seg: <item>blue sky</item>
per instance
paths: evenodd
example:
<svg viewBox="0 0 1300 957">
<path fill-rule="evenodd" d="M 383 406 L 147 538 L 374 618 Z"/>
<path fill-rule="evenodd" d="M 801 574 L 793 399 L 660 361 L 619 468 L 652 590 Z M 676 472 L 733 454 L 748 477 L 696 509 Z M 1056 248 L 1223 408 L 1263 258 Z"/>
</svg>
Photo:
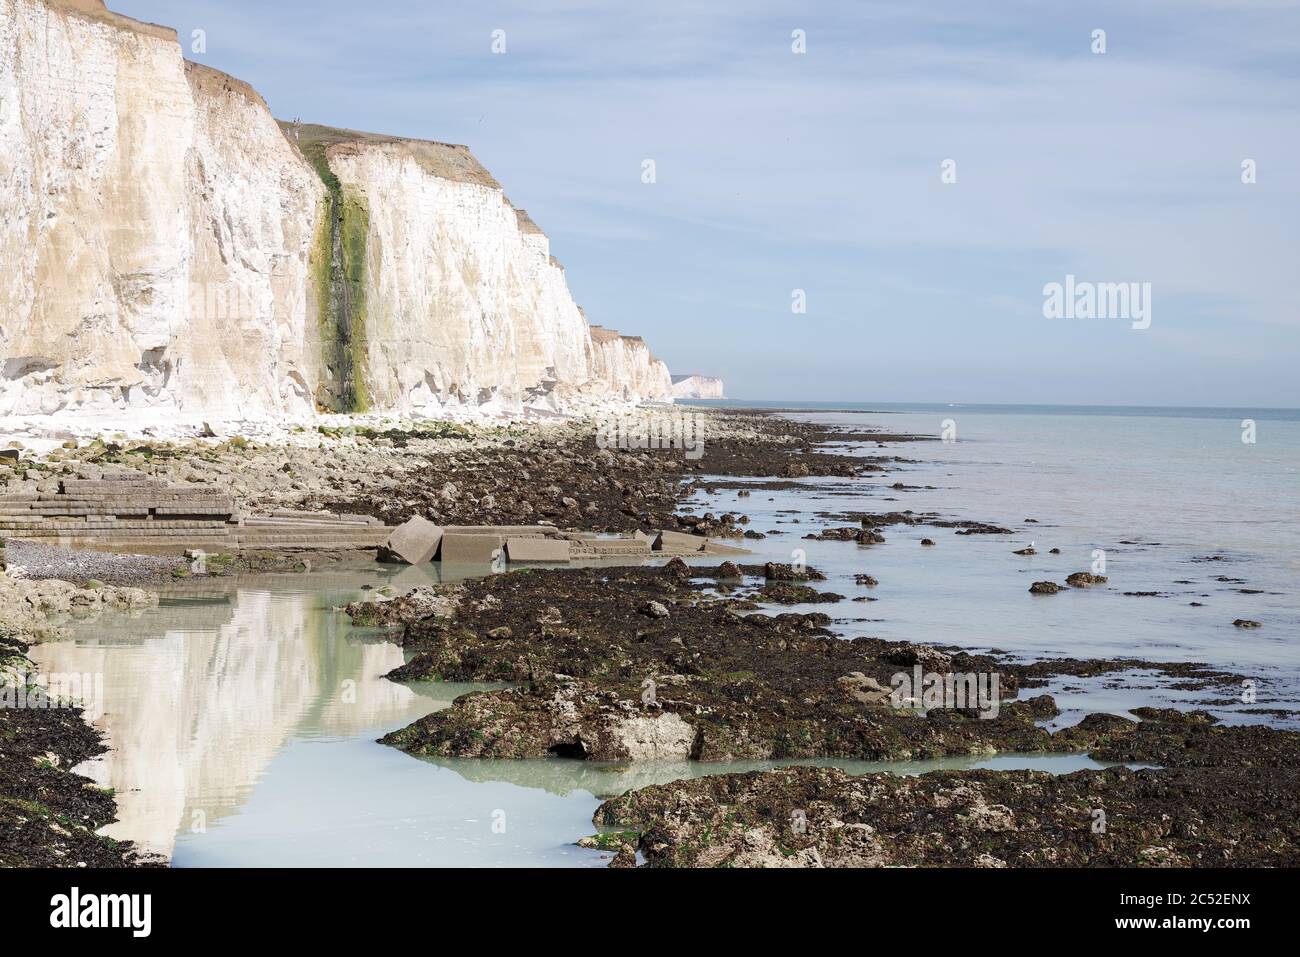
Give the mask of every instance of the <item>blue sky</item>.
<svg viewBox="0 0 1300 957">
<path fill-rule="evenodd" d="M 643 336 L 674 371 L 721 375 L 734 398 L 1300 406 L 1300 3 L 1280 0 L 1063 0 L 823 0 L 817 3 L 561 0 L 547 3 L 108 0 L 121 13 L 207 35 L 202 61 L 253 83 L 279 117 L 467 144 L 545 231 L 591 321 Z M 1142 331 L 1119 319 L 1044 319 L 1043 286 L 1069 274 L 1092 282 L 1151 282 L 1152 324 Z M 807 313 L 790 311 L 794 289 L 806 290 Z M 1257 183 L 1240 182 L 1244 159 L 1257 163 Z M 1091 53 L 1094 29 L 1106 30 L 1106 53 Z M 945 159 L 956 160 L 957 182 L 939 180 Z M 795 29 L 806 31 L 807 53 L 790 51 Z M 656 183 L 640 181 L 646 158 L 656 161 Z M 490 51 L 496 29 L 505 30 L 506 54 Z"/>
</svg>

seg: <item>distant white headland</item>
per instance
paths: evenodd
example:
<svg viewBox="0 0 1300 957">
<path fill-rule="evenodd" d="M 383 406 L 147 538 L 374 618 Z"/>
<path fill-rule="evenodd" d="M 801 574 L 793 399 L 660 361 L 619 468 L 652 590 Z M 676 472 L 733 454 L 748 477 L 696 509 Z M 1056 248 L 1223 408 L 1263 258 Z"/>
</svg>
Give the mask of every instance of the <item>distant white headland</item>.
<svg viewBox="0 0 1300 957">
<path fill-rule="evenodd" d="M 725 399 L 722 379 L 696 374 L 671 376 L 672 394 L 675 399 Z"/>
</svg>

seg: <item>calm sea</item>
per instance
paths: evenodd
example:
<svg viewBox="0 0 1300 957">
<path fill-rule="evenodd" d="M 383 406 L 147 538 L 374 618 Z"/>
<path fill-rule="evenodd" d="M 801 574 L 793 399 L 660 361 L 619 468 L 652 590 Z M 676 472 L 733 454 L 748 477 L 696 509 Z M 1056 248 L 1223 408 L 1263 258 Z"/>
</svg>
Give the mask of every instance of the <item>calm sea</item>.
<svg viewBox="0 0 1300 957">
<path fill-rule="evenodd" d="M 737 500 L 724 492 L 698 501 L 712 510 L 737 508 L 752 515 L 752 527 L 782 532 L 760 544 L 769 553 L 803 548 L 813 564 L 827 566 L 832 589 L 853 597 L 868 593 L 853 585 L 852 574 L 867 572 L 881 580 L 856 620 L 843 622 L 845 633 L 1003 649 L 1030 656 L 1134 656 L 1154 660 L 1203 661 L 1259 679 L 1255 704 L 1156 688 L 1148 675 L 1129 681 L 1071 682 L 1084 710 L 1122 710 L 1138 704 L 1210 705 L 1227 720 L 1263 720 L 1252 708 L 1300 708 L 1300 410 L 1028 406 L 853 403 L 728 402 L 711 405 L 781 408 L 797 419 L 955 439 L 855 449 L 862 454 L 896 454 L 916 460 L 880 477 L 838 482 L 819 492 L 813 479 L 804 493 L 768 492 Z M 911 509 L 994 523 L 1014 529 L 1013 536 L 955 536 L 951 530 L 900 526 L 885 529 L 886 545 L 871 547 L 801 540 L 802 534 L 837 523 L 808 517 L 809 509 L 880 511 Z M 1070 572 L 1091 570 L 1097 552 L 1104 552 L 1109 586 L 1037 598 L 1026 591 L 1034 580 L 1062 581 Z M 1262 622 L 1258 630 L 1233 627 L 1238 618 Z M 1039 554 L 1022 558 L 1012 552 L 1032 543 Z M 936 540 L 936 548 L 918 547 L 925 535 Z"/>
</svg>

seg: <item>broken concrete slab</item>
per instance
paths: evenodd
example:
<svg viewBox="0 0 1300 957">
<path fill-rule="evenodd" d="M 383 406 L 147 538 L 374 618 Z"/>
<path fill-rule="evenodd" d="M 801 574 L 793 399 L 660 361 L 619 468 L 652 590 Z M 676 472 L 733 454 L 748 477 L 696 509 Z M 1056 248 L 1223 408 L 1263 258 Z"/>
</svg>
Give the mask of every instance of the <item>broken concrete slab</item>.
<svg viewBox="0 0 1300 957">
<path fill-rule="evenodd" d="M 602 540 L 591 543 L 592 547 L 600 554 L 637 556 L 645 558 L 650 558 L 652 551 L 652 542 L 648 540 L 628 539 L 621 539 L 613 541 Z"/>
<path fill-rule="evenodd" d="M 440 557 L 443 564 L 490 564 L 500 555 L 500 546 L 496 536 L 458 532 L 445 532 L 442 537 Z"/>
<path fill-rule="evenodd" d="M 721 543 L 714 540 L 710 539 L 706 541 L 704 550 L 706 554 L 713 555 L 744 555 L 751 554 L 749 549 L 737 546 Z"/>
<path fill-rule="evenodd" d="M 415 516 L 391 532 L 384 544 L 380 557 L 387 560 L 397 560 L 414 565 L 421 564 L 432 561 L 437 554 L 444 537 L 444 530 L 435 524 L 419 516 Z"/>
<path fill-rule="evenodd" d="M 572 551 L 599 558 L 620 557 L 647 559 L 651 556 L 650 542 L 629 538 L 605 539 L 587 540 L 573 546 Z"/>
<path fill-rule="evenodd" d="M 553 538 L 516 537 L 508 537 L 505 542 L 506 556 L 510 562 L 555 562 L 568 563 L 571 558 L 571 548 L 569 540 Z"/>
<path fill-rule="evenodd" d="M 706 537 L 666 530 L 662 530 L 657 535 L 651 547 L 656 551 L 683 551 L 690 552 L 703 551 L 708 541 Z"/>
</svg>

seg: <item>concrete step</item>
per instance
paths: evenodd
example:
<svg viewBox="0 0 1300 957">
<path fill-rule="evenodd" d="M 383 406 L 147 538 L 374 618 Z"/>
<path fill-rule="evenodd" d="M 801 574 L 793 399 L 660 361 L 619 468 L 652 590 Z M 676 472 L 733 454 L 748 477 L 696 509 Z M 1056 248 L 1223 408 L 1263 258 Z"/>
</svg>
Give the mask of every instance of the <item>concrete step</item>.
<svg viewBox="0 0 1300 957">
<path fill-rule="evenodd" d="M 223 537 L 239 530 L 232 526 L 197 525 L 192 527 L 165 526 L 122 528 L 106 528 L 83 525 L 47 525 L 9 531 L 9 537 L 28 538 L 45 535 L 54 536 L 73 536 L 101 538 L 105 540 L 126 537 L 169 537 L 202 535 Z"/>
<path fill-rule="evenodd" d="M 243 522 L 247 527 L 260 527 L 277 528 L 287 526 L 307 526 L 358 528 L 382 527 L 382 522 L 376 519 L 372 521 L 359 521 L 350 519 L 336 518 L 331 519 L 310 517 L 302 520 L 296 520 L 285 517 L 247 516 Z"/>
<path fill-rule="evenodd" d="M 388 530 L 384 528 L 371 529 L 317 528 L 301 527 L 274 531 L 263 529 L 240 528 L 235 533 L 244 541 L 261 540 L 273 540 L 286 537 L 298 538 L 343 539 L 371 540 L 380 541 L 387 537 Z"/>
<path fill-rule="evenodd" d="M 376 542 L 351 539 L 298 539 L 287 537 L 282 540 L 266 542 L 262 541 L 246 542 L 240 539 L 236 544 L 237 548 L 247 550 L 279 550 L 284 549 L 322 551 L 347 550 L 371 550 L 377 547 Z"/>
<path fill-rule="evenodd" d="M 387 537 L 388 529 L 384 528 L 368 529 L 322 528 L 299 527 L 290 529 L 277 530 L 238 528 L 233 531 L 240 539 L 246 541 L 265 540 L 269 541 L 284 538 L 307 539 L 353 539 L 357 540 L 382 541 Z"/>
</svg>

